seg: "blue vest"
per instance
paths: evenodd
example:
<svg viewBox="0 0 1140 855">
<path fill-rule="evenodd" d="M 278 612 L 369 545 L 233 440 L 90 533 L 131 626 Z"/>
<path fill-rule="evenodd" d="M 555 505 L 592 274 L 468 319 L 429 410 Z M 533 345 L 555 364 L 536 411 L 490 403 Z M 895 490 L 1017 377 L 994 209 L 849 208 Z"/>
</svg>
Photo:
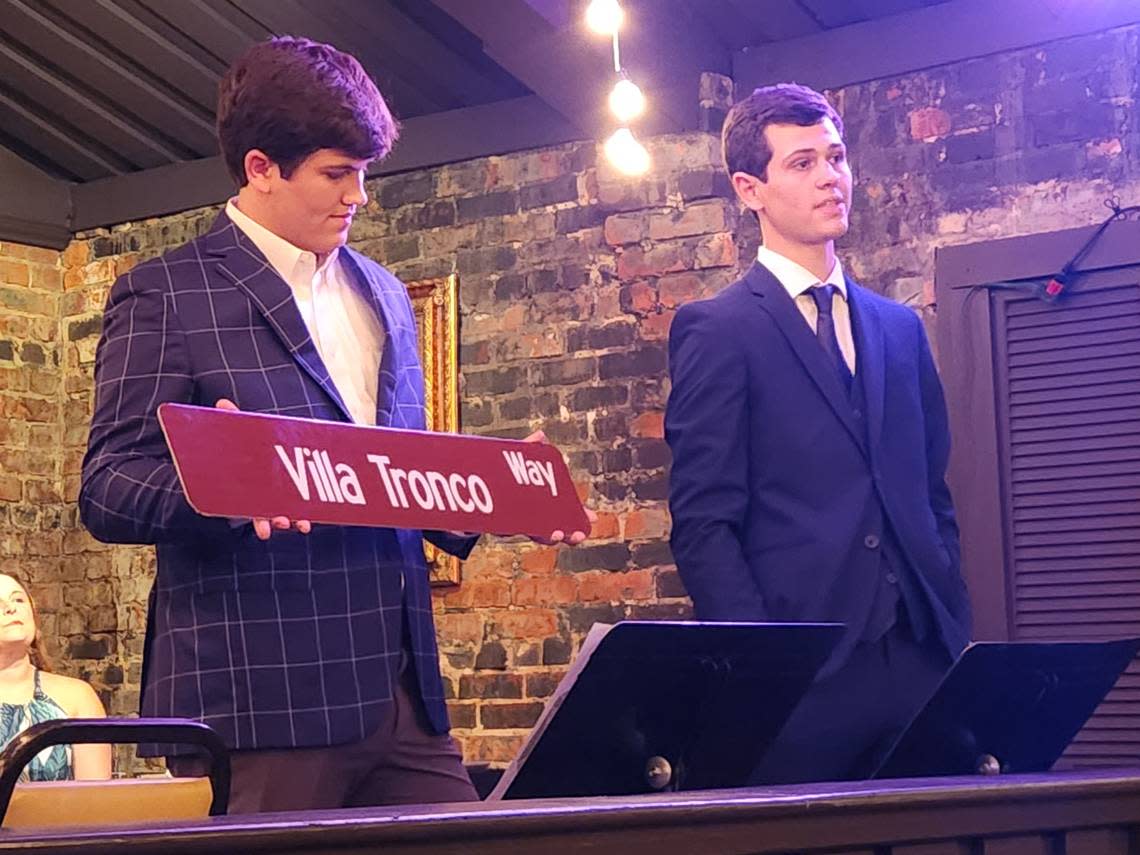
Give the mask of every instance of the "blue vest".
<svg viewBox="0 0 1140 855">
<path fill-rule="evenodd" d="M 864 514 L 865 544 L 876 539 L 880 560 L 875 582 L 877 587 L 875 599 L 866 624 L 859 634 L 860 641 L 874 641 L 881 637 L 895 625 L 901 615 L 905 615 L 916 640 L 923 641 L 932 631 L 932 620 L 929 606 L 916 581 L 914 572 L 902 553 L 885 511 L 879 487 L 876 483 L 876 492 Z M 849 397 L 856 422 L 864 428 L 860 437 L 865 453 L 869 454 L 869 441 L 867 435 L 865 394 L 861 373 L 857 370 L 853 378 Z"/>
</svg>

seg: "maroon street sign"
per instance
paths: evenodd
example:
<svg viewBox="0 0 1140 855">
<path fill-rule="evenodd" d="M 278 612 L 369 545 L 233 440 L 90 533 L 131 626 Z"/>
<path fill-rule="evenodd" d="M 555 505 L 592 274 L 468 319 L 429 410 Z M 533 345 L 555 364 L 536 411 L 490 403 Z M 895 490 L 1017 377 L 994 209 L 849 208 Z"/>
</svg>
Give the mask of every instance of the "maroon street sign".
<svg viewBox="0 0 1140 855">
<path fill-rule="evenodd" d="M 553 446 L 522 441 L 374 427 L 166 403 L 158 407 L 158 416 L 189 504 L 202 515 L 241 518 L 284 516 L 324 523 L 547 536 L 556 530 L 589 532 L 590 525 L 560 452 Z"/>
</svg>

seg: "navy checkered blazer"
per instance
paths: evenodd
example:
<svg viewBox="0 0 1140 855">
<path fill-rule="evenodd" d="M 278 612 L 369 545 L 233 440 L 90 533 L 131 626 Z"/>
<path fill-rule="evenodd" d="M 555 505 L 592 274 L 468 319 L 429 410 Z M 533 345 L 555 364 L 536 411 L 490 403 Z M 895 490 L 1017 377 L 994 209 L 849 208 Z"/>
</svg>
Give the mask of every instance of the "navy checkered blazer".
<svg viewBox="0 0 1140 855">
<path fill-rule="evenodd" d="M 156 417 L 157 405 L 169 401 L 209 406 L 226 397 L 244 411 L 351 422 L 288 288 L 252 242 L 222 213 L 207 234 L 118 278 L 109 295 L 96 361 L 96 398 L 79 499 L 82 520 L 94 537 L 107 542 L 156 545 L 157 563 L 144 658 L 141 713 L 146 716 L 183 716 L 203 721 L 221 733 L 230 749 L 306 747 L 358 742 L 376 729 L 390 710 L 404 632 L 409 639 L 419 686 L 432 728 L 443 733 L 447 725 L 421 531 L 315 525 L 310 535 L 276 531 L 267 542 L 258 540 L 250 526 L 198 515 L 186 502 Z M 346 248 L 340 257 L 383 322 L 386 331 L 378 391 L 377 425 L 424 429 L 423 384 L 413 312 L 405 287 L 381 266 Z M 429 540 L 464 558 L 475 541 L 429 532 Z"/>
</svg>

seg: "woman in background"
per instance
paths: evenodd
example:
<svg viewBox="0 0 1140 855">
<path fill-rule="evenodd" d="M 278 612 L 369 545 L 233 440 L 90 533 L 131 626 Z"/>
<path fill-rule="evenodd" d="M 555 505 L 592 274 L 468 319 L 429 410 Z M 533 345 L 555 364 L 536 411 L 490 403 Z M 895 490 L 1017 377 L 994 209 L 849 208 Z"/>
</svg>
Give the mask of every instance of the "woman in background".
<svg viewBox="0 0 1140 855">
<path fill-rule="evenodd" d="M 43 651 L 34 603 L 26 588 L 10 575 L 0 573 L 0 750 L 20 732 L 34 724 L 49 720 L 68 718 L 103 718 L 106 714 L 103 705 L 92 688 L 84 681 L 51 672 Z M 42 751 L 27 765 L 21 778 L 34 781 L 109 779 L 112 771 L 112 755 L 110 745 L 58 745 Z"/>
</svg>

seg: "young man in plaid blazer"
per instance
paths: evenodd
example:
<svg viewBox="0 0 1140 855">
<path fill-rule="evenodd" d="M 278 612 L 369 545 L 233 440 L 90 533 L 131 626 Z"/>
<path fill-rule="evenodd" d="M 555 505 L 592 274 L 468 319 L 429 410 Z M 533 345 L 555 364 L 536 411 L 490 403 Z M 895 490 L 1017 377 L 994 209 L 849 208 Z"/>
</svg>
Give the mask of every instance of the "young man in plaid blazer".
<svg viewBox="0 0 1140 855">
<path fill-rule="evenodd" d="M 387 270 L 345 246 L 353 216 L 366 202 L 363 177 L 370 162 L 389 153 L 398 129 L 377 88 L 355 59 L 328 46 L 285 36 L 254 46 L 230 68 L 219 89 L 218 134 L 225 161 L 239 188 L 207 234 L 120 277 L 110 292 L 96 364 L 96 397 L 79 501 L 83 522 L 100 541 L 156 545 L 157 563 L 145 649 L 141 711 L 144 716 L 180 716 L 204 721 L 220 733 L 232 751 L 232 812 L 467 800 L 476 796 L 448 731 L 422 538 L 465 558 L 476 538 L 446 533 L 320 525 L 283 518 L 231 521 L 201 517 L 186 502 L 156 418 L 156 407 L 167 401 L 410 429 L 424 429 L 423 384 L 414 317 L 405 287 Z M 201 760 L 162 747 L 175 774 L 201 774 Z"/>
</svg>

